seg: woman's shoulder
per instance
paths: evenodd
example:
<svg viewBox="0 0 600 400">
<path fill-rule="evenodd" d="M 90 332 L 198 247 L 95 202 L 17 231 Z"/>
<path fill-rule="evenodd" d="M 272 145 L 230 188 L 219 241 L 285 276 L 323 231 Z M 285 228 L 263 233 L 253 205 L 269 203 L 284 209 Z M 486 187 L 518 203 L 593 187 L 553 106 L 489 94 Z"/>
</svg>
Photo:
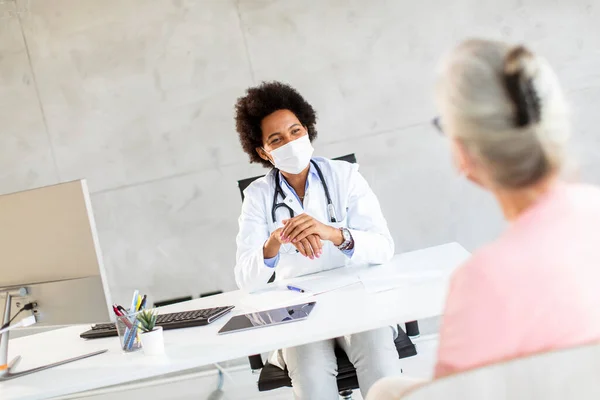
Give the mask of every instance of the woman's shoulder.
<svg viewBox="0 0 600 400">
<path fill-rule="evenodd" d="M 248 185 L 244 191 L 244 197 L 250 197 L 257 196 L 262 193 L 268 193 L 273 186 L 275 172 L 272 170 L 265 175 L 261 177 L 257 178 Z"/>
<path fill-rule="evenodd" d="M 455 270 L 452 277 L 452 281 L 455 285 L 460 286 L 468 287 L 474 284 L 481 285 L 494 282 L 496 273 L 501 273 L 507 270 L 502 267 L 511 264 L 510 258 L 513 253 L 504 248 L 501 240 L 496 240 L 485 245 L 472 253 L 471 257 Z"/>
</svg>

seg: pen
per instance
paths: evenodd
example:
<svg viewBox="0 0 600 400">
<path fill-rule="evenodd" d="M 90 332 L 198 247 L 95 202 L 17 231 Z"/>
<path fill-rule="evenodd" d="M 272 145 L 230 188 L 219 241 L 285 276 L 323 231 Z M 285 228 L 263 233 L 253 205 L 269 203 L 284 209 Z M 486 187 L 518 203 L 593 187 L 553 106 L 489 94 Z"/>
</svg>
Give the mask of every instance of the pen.
<svg viewBox="0 0 600 400">
<path fill-rule="evenodd" d="M 113 305 L 113 310 L 116 316 L 121 319 L 121 321 L 125 324 L 127 328 L 131 328 L 132 326 L 128 319 L 126 318 L 121 318 L 125 314 L 117 307 L 120 307 L 121 306 Z M 126 336 L 128 330 L 126 329 Z"/>
<path fill-rule="evenodd" d="M 139 321 L 136 319 L 135 323 L 133 325 L 129 330 L 129 339 L 127 340 L 127 344 L 126 349 L 131 349 L 134 344 L 138 334 L 138 329 Z"/>
<path fill-rule="evenodd" d="M 136 311 L 139 293 L 139 291 L 138 290 L 134 290 L 133 297 L 132 296 L 131 306 L 129 310 L 129 313 L 135 313 Z"/>
<path fill-rule="evenodd" d="M 125 334 L 125 339 L 123 345 L 123 349 L 130 349 L 133 344 L 135 336 L 137 332 L 136 320 L 135 316 L 132 316 L 136 311 L 139 294 L 138 289 L 134 290 L 129 311 L 124 314 L 127 316 L 128 321 L 127 328 Z"/>
<path fill-rule="evenodd" d="M 113 310 L 116 316 L 121 317 L 123 315 L 116 305 L 113 305 Z"/>
<path fill-rule="evenodd" d="M 132 327 L 133 326 L 132 324 L 127 317 L 125 318 L 121 318 L 125 315 L 121 313 L 121 314 L 117 315 L 119 316 L 120 320 L 126 327 L 125 337 L 126 336 L 127 336 L 129 331 Z"/>
<path fill-rule="evenodd" d="M 137 312 L 139 311 L 141 307 L 142 298 L 139 294 L 137 299 L 135 311 Z"/>
<path fill-rule="evenodd" d="M 302 289 L 291 285 L 287 285 L 287 289 L 292 291 L 301 292 L 299 293 L 304 293 L 306 292 Z"/>
<path fill-rule="evenodd" d="M 144 295 L 141 302 L 140 309 L 145 309 L 145 307 L 147 299 L 147 295 L 145 293 Z"/>
</svg>

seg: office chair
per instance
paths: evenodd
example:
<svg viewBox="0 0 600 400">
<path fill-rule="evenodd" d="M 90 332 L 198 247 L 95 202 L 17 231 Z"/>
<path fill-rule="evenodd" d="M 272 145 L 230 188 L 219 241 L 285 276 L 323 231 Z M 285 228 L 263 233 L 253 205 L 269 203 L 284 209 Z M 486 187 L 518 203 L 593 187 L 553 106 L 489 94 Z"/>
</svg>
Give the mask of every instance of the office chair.
<svg viewBox="0 0 600 400">
<path fill-rule="evenodd" d="M 260 392 L 273 390 L 283 387 L 293 387 L 287 369 L 282 369 L 269 363 L 264 364 L 261 355 L 249 356 L 249 361 L 252 371 L 256 372 L 260 371 L 258 382 L 258 388 Z M 352 391 L 359 388 L 356 370 L 345 353 L 341 348 L 337 347 L 335 353 L 337 359 L 338 369 L 337 381 L 339 394 L 344 399 L 348 400 L 352 398 Z M 398 326 L 398 337 L 395 341 L 396 348 L 400 359 L 416 355 L 417 353 L 416 349 L 410 338 L 400 326 Z M 262 177 L 262 175 L 238 181 L 238 186 L 240 190 L 242 201 L 244 200 L 244 190 L 254 181 Z M 418 336 L 419 332 L 417 320 L 406 323 L 406 332 L 409 332 L 410 336 Z M 350 154 L 333 159 L 355 163 L 357 162 L 355 154 Z M 268 282 L 273 282 L 275 278 L 275 273 Z"/>
<path fill-rule="evenodd" d="M 176 298 L 159 301 L 158 301 L 154 303 L 154 307 L 161 307 L 178 303 L 192 300 L 192 296 L 186 296 L 184 297 Z"/>
</svg>

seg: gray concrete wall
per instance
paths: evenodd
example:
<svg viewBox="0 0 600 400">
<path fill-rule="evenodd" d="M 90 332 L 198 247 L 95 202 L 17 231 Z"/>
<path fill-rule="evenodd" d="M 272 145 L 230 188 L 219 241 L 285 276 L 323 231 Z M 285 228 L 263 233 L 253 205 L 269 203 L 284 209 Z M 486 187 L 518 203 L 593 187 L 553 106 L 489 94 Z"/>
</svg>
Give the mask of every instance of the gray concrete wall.
<svg viewBox="0 0 600 400">
<path fill-rule="evenodd" d="M 431 96 L 437 59 L 464 37 L 479 36 L 523 42 L 547 56 L 556 69 L 572 103 L 575 126 L 575 150 L 584 180 L 600 182 L 598 120 L 600 95 L 600 4 L 593 0 L 322 1 L 134 0 L 0 0 L 0 192 L 5 193 L 80 178 L 88 178 L 114 301 L 126 302 L 135 287 L 157 300 L 217 289 L 232 290 L 235 240 L 240 203 L 236 180 L 262 173 L 261 167 L 250 166 L 237 141 L 233 120 L 233 104 L 248 86 L 264 80 L 283 80 L 295 85 L 319 111 L 317 154 L 331 157 L 356 152 L 362 171 L 380 198 L 399 252 L 456 240 L 471 250 L 495 237 L 502 229 L 503 221 L 490 196 L 457 179 L 450 165 L 447 142 L 432 129 L 429 122 L 436 113 Z M 30 10 L 18 16 L 14 7 Z"/>
</svg>

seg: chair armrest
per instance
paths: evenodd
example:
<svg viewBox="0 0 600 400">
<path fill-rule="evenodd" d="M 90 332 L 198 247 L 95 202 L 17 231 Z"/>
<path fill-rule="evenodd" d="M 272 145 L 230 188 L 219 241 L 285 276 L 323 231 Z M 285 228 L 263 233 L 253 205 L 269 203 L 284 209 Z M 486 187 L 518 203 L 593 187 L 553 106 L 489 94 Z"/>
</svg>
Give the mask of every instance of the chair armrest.
<svg viewBox="0 0 600 400">
<path fill-rule="evenodd" d="M 410 337 L 416 337 L 420 336 L 420 332 L 419 328 L 418 321 L 414 321 L 406 322 L 405 324 L 405 328 L 406 334 Z"/>
<path fill-rule="evenodd" d="M 260 354 L 258 355 L 253 355 L 248 357 L 250 365 L 252 371 L 256 371 L 260 370 L 264 367 L 264 363 Z"/>
</svg>

